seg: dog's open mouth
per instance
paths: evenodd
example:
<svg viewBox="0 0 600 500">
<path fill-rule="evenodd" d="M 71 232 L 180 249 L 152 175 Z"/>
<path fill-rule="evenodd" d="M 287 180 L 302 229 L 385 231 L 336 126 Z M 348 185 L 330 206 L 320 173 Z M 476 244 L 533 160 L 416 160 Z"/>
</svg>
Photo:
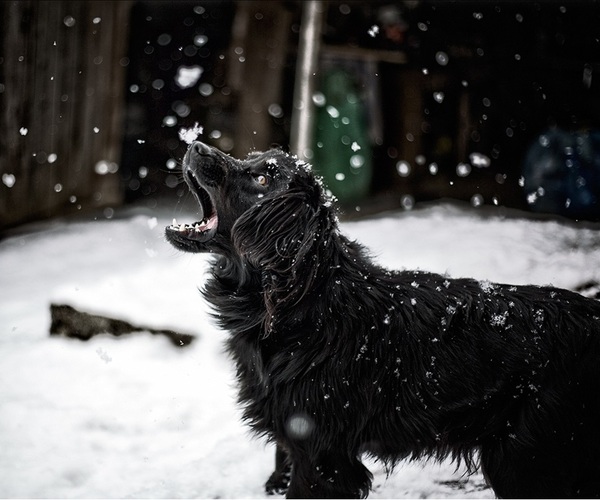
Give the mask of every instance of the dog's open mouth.
<svg viewBox="0 0 600 500">
<path fill-rule="evenodd" d="M 186 180 L 198 202 L 201 209 L 203 218 L 199 221 L 192 223 L 179 223 L 174 218 L 171 225 L 167 227 L 167 235 L 174 240 L 181 242 L 189 241 L 202 243 L 212 239 L 216 232 L 218 227 L 218 215 L 214 204 L 207 190 L 202 187 L 198 181 L 192 174 L 187 174 Z"/>
<path fill-rule="evenodd" d="M 183 223 L 179 224 L 176 219 L 173 219 L 173 223 L 167 229 L 171 234 L 176 233 L 176 237 L 202 242 L 206 241 L 212 237 L 218 226 L 218 218 L 216 214 L 214 214 L 209 218 L 205 218 L 198 222 L 190 223 Z"/>
</svg>

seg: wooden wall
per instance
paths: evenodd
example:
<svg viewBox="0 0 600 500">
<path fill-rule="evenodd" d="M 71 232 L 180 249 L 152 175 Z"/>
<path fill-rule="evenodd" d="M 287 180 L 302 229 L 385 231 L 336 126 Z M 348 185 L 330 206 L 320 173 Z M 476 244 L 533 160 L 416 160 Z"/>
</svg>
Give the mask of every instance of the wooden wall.
<svg viewBox="0 0 600 500">
<path fill-rule="evenodd" d="M 237 104 L 236 112 L 237 116 L 233 154 L 239 157 L 245 157 L 249 150 L 265 150 L 271 146 L 270 138 L 272 134 L 272 119 L 269 112 L 269 106 L 282 104 L 283 76 L 289 44 L 290 27 L 293 20 L 293 11 L 288 9 L 284 2 L 275 2 L 271 0 L 245 0 L 236 2 L 236 13 L 232 31 L 231 49 L 229 54 L 228 83 L 233 91 Z"/>
<path fill-rule="evenodd" d="M 20 0 L 1 3 L 0 8 L 0 230 L 27 221 L 79 210 L 120 204 L 122 197 L 118 172 L 122 139 L 125 75 L 130 1 L 49 1 Z"/>
</svg>

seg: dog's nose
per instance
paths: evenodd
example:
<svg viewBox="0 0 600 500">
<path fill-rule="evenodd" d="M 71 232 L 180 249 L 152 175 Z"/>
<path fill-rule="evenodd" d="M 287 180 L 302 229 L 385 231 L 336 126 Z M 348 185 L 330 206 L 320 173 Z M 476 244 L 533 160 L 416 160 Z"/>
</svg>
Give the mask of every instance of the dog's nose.
<svg viewBox="0 0 600 500">
<path fill-rule="evenodd" d="M 194 141 L 190 147 L 190 150 L 191 154 L 198 155 L 206 155 L 210 153 L 211 149 L 211 147 L 205 144 L 200 141 Z"/>
<path fill-rule="evenodd" d="M 198 141 L 194 141 L 190 146 L 184 158 L 183 165 L 184 171 L 191 171 L 205 185 L 214 186 L 218 185 L 224 177 L 227 166 L 224 158 L 218 149 Z"/>
</svg>

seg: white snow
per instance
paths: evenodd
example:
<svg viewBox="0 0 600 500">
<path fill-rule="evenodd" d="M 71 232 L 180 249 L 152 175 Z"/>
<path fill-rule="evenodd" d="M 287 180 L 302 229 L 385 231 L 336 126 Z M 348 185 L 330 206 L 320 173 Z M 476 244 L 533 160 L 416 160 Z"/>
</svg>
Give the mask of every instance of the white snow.
<svg viewBox="0 0 600 500">
<path fill-rule="evenodd" d="M 2 180 L 3 184 L 7 186 L 8 188 L 12 188 L 16 182 L 16 178 L 14 174 L 12 174 L 4 173 L 2 176 Z"/>
<path fill-rule="evenodd" d="M 178 86 L 183 89 L 193 87 L 197 83 L 205 69 L 197 65 L 192 66 L 182 66 L 178 67 L 176 76 L 175 77 L 175 81 Z"/>
<path fill-rule="evenodd" d="M 183 127 L 179 130 L 178 134 L 181 141 L 185 142 L 186 144 L 191 145 L 197 138 L 197 137 L 203 133 L 203 127 L 199 125 L 199 123 L 195 121 L 194 126 L 188 129 Z"/>
<path fill-rule="evenodd" d="M 116 213 L 112 220 L 51 223 L 0 241 L 0 497 L 60 498 L 264 498 L 263 484 L 273 468 L 273 449 L 250 435 L 235 404 L 235 388 L 232 363 L 222 351 L 226 333 L 216 329 L 197 290 L 205 278 L 206 256 L 179 253 L 164 241 L 162 231 L 174 216 L 194 221 L 194 214 L 175 210 L 162 213 Z M 600 231 L 552 222 L 481 216 L 483 212 L 460 206 L 440 205 L 342 225 L 346 233 L 368 245 L 381 263 L 394 268 L 419 268 L 492 282 L 531 283 L 573 287 L 591 279 L 600 279 Z M 380 465 L 369 460 L 368 466 L 375 473 L 373 498 L 492 498 L 479 474 L 468 479 L 450 463 L 402 463 L 389 479 Z M 90 311 L 157 328 L 171 328 L 199 336 L 189 348 L 176 349 L 166 339 L 141 333 L 119 338 L 100 336 L 86 342 L 49 336 L 49 303 L 65 303 Z"/>
<path fill-rule="evenodd" d="M 373 25 L 368 31 L 369 36 L 374 37 L 379 33 L 379 26 L 377 25 Z"/>
<path fill-rule="evenodd" d="M 483 154 L 478 152 L 474 152 L 468 155 L 472 165 L 479 168 L 486 168 L 490 166 L 491 162 L 490 158 Z"/>
</svg>

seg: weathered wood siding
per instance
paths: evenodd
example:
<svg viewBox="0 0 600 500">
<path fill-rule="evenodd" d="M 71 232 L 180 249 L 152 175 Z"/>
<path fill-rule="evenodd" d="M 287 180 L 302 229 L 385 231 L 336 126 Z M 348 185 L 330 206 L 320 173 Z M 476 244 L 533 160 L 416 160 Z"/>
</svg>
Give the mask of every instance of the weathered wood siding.
<svg viewBox="0 0 600 500">
<path fill-rule="evenodd" d="M 19 0 L 1 3 L 0 12 L 0 229 L 24 222 L 77 210 L 119 204 L 122 197 L 117 169 L 121 150 L 126 57 L 128 37 L 128 19 L 131 1 L 45 1 Z"/>
<path fill-rule="evenodd" d="M 289 44 L 290 27 L 293 20 L 293 12 L 287 8 L 283 2 L 268 0 L 245 0 L 236 2 L 236 13 L 232 31 L 228 84 L 233 89 L 237 104 L 237 119 L 233 154 L 242 157 L 252 150 L 265 150 L 271 146 L 273 121 L 269 109 L 271 105 L 278 106 L 282 104 L 282 90 L 284 66 Z"/>
</svg>

